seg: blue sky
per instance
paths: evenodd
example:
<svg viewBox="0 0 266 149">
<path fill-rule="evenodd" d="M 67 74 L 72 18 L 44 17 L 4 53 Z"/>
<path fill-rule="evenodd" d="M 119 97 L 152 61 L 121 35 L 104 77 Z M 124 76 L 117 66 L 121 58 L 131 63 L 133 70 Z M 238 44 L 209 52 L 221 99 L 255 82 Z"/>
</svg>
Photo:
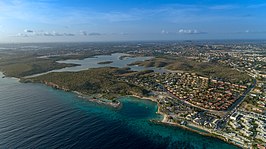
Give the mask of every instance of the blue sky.
<svg viewBox="0 0 266 149">
<path fill-rule="evenodd" d="M 74 0 L 0 0 L 0 42 L 35 42 L 88 41 L 117 41 L 140 40 L 180 40 L 215 39 L 266 39 L 266 0 L 225 0 L 221 1 L 207 0 L 189 0 L 185 1 L 177 0 Z"/>
</svg>

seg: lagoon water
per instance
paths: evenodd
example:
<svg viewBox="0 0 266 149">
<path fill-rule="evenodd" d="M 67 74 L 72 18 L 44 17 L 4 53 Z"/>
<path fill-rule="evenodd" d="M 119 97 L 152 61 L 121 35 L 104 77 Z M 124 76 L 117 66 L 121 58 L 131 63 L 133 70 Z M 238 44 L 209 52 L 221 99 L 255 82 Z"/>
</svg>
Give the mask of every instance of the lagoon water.
<svg viewBox="0 0 266 149">
<path fill-rule="evenodd" d="M 59 70 L 53 70 L 53 72 L 72 71 L 76 71 L 85 70 L 89 68 L 108 67 L 108 66 L 115 67 L 121 67 L 119 68 L 126 67 L 130 67 L 126 65 L 137 61 L 142 61 L 147 60 L 153 58 L 151 57 L 126 57 L 122 59 L 119 58 L 122 56 L 126 56 L 129 54 L 119 53 L 113 53 L 115 54 L 107 55 L 101 55 L 81 60 L 71 60 L 57 61 L 60 63 L 70 63 L 79 64 L 82 66 L 64 68 Z M 130 66 L 132 69 L 137 71 L 146 68 L 140 67 L 132 67 Z M 104 62 L 107 61 L 112 61 L 112 63 L 108 64 L 97 64 L 100 62 Z"/>
<path fill-rule="evenodd" d="M 80 60 L 66 60 L 58 61 L 59 63 L 78 64 L 81 66 L 69 67 L 68 67 L 43 73 L 32 75 L 26 77 L 32 77 L 37 76 L 48 73 L 53 72 L 65 72 L 70 71 L 72 72 L 77 71 L 86 70 L 90 68 L 109 67 L 117 67 L 121 68 L 128 67 L 132 70 L 135 71 L 147 70 L 147 68 L 140 66 L 129 66 L 127 65 L 137 61 L 143 61 L 151 59 L 153 57 L 126 57 L 122 59 L 119 58 L 122 56 L 126 56 L 129 54 L 119 53 L 114 53 L 110 55 L 100 55 L 84 59 Z M 160 68 L 149 67 L 148 69 L 151 70 L 153 70 L 160 73 L 167 71 L 166 69 Z M 108 61 L 112 61 L 112 63 L 106 64 L 97 64 L 100 62 L 105 62 Z"/>
<path fill-rule="evenodd" d="M 87 101 L 76 96 L 75 94 L 53 89 L 49 87 L 39 84 L 27 84 L 19 83 L 17 79 L 7 78 L 3 78 L 1 73 L 0 80 L 0 148 L 109 148 L 133 148 L 131 149 L 147 148 L 215 148 L 219 149 L 223 148 L 230 149 L 235 147 L 215 138 L 207 137 L 175 127 L 161 125 L 150 122 L 150 120 L 155 119 L 160 120 L 162 117 L 156 114 L 157 108 L 156 103 L 150 101 L 128 97 L 124 97 L 120 99 L 123 105 L 121 109 L 115 109 Z"/>
</svg>

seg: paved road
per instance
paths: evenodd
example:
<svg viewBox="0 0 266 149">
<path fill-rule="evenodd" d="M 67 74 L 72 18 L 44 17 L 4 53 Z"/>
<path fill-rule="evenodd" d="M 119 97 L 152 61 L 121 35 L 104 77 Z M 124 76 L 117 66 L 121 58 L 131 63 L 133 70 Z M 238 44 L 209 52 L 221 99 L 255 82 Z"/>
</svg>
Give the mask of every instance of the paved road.
<svg viewBox="0 0 266 149">
<path fill-rule="evenodd" d="M 235 112 L 238 107 L 239 109 L 239 107 L 244 100 L 247 94 L 255 87 L 257 82 L 255 78 L 253 81 L 253 84 L 238 98 L 236 102 L 231 105 L 226 111 L 220 111 L 205 109 L 201 107 L 194 105 L 186 101 L 182 100 L 179 99 L 182 102 L 191 106 L 204 110 L 217 113 L 218 114 L 224 115 L 222 121 L 224 121 L 229 118 L 230 115 Z M 157 84 L 161 86 L 166 93 L 170 96 L 174 98 L 177 98 L 178 99 L 174 94 L 170 93 L 163 85 L 159 84 Z"/>
<path fill-rule="evenodd" d="M 256 85 L 257 82 L 255 78 L 253 81 L 253 84 L 244 92 L 232 106 L 227 110 L 228 112 L 218 123 L 217 125 L 219 126 L 216 128 L 222 128 L 225 123 L 226 125 L 228 118 L 229 120 L 229 118 L 239 107 L 244 100 L 246 96 L 249 92 L 253 90 L 253 89 Z"/>
<path fill-rule="evenodd" d="M 231 105 L 228 109 L 227 111 L 233 111 L 240 106 L 240 105 L 244 100 L 246 96 L 249 92 L 253 90 L 253 89 L 256 85 L 257 82 L 255 78 L 253 81 L 253 84 L 239 97 L 236 102 Z"/>
</svg>

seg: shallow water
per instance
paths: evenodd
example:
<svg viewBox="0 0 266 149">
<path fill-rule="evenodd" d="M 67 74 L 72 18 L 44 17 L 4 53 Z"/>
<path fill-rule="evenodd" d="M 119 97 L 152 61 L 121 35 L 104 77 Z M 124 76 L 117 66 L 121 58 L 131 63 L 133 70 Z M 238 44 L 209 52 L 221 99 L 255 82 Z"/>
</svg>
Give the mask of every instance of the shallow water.
<svg viewBox="0 0 266 149">
<path fill-rule="evenodd" d="M 68 60 L 58 61 L 59 63 L 78 64 L 81 66 L 68 67 L 43 73 L 32 75 L 26 77 L 32 77 L 41 75 L 46 74 L 52 72 L 65 72 L 69 71 L 73 72 L 77 71 L 86 70 L 90 68 L 109 67 L 116 67 L 120 68 L 129 67 L 131 70 L 136 71 L 140 71 L 149 69 L 150 70 L 154 70 L 155 72 L 159 72 L 161 73 L 167 71 L 166 69 L 160 68 L 150 67 L 148 68 L 140 66 L 129 66 L 127 65 L 137 61 L 143 61 L 151 59 L 153 57 L 126 57 L 122 59 L 119 58 L 122 56 L 128 55 L 129 54 L 119 53 L 114 53 L 110 55 L 100 55 L 93 57 L 88 58 L 80 60 Z M 108 61 L 112 61 L 112 63 L 106 64 L 97 64 L 100 62 L 105 62 Z"/>
</svg>

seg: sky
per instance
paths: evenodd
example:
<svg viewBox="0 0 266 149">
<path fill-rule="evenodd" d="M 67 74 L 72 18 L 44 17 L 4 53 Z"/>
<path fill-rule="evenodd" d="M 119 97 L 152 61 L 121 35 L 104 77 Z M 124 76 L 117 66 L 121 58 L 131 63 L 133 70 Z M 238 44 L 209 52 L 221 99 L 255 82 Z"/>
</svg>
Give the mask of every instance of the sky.
<svg viewBox="0 0 266 149">
<path fill-rule="evenodd" d="M 80 42 L 103 41 L 123 41 L 156 40 L 197 40 L 220 39 L 266 39 L 266 0 L 182 0 L 0 0 L 0 42 Z"/>
</svg>

